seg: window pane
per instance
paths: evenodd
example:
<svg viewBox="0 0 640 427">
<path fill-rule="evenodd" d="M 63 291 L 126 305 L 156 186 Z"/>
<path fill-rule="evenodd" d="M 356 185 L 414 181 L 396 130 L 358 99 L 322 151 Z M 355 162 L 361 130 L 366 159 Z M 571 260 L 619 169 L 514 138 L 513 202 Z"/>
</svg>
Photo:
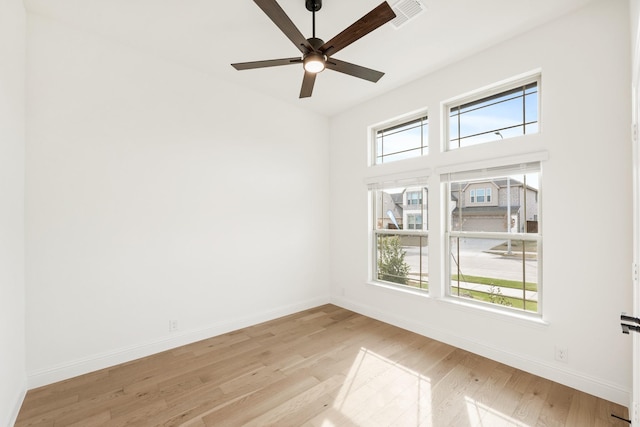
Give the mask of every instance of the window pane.
<svg viewBox="0 0 640 427">
<path fill-rule="evenodd" d="M 451 237 L 450 242 L 450 295 L 481 302 L 501 305 L 533 312 L 538 312 L 538 271 L 537 242 L 532 241 Z"/>
<path fill-rule="evenodd" d="M 425 185 L 420 187 L 403 187 L 374 191 L 375 229 L 423 230 L 426 231 L 428 226 L 427 221 L 427 189 Z"/>
<path fill-rule="evenodd" d="M 428 276 L 427 272 L 428 258 L 428 240 L 427 236 L 381 235 L 377 235 L 377 280 L 399 284 L 421 289 L 428 289 Z"/>
<path fill-rule="evenodd" d="M 538 123 L 538 91 L 536 82 L 512 89 L 460 105 L 450 106 L 449 121 L 449 149 L 466 147 L 530 133 L 537 133 L 537 126 L 530 126 Z"/>
<path fill-rule="evenodd" d="M 428 125 L 427 116 L 377 131 L 376 136 L 376 164 L 386 163 L 399 160 L 426 155 L 428 151 Z"/>
<path fill-rule="evenodd" d="M 415 205 L 422 204 L 422 192 L 420 191 L 410 191 L 412 192 L 407 192 L 407 204 L 411 205 Z"/>
<path fill-rule="evenodd" d="M 537 92 L 532 94 L 525 97 L 525 112 L 526 110 L 525 120 L 527 123 L 538 122 L 538 96 Z"/>
<path fill-rule="evenodd" d="M 539 197 L 539 189 L 538 174 L 536 173 L 522 175 L 524 187 L 523 194 L 523 225 L 520 232 L 537 234 L 539 232 L 538 227 L 539 203 L 538 199 Z"/>
<path fill-rule="evenodd" d="M 488 232 L 506 232 L 517 233 L 532 232 L 537 233 L 539 194 L 539 173 L 535 173 L 500 176 L 478 180 L 460 181 L 454 181 L 450 183 L 450 190 L 449 225 L 451 231 Z M 474 188 L 478 186 L 485 188 Z"/>
<path fill-rule="evenodd" d="M 525 130 L 526 134 L 529 134 L 538 133 L 539 129 L 538 123 L 533 123 L 525 126 Z"/>
<path fill-rule="evenodd" d="M 520 99 L 512 99 L 495 104 L 491 104 L 479 109 L 472 110 L 460 116 L 461 125 L 460 136 L 462 138 L 485 133 L 493 134 L 496 129 L 503 129 L 512 127 L 522 123 L 522 114 L 523 110 L 521 97 Z"/>
<path fill-rule="evenodd" d="M 422 146 L 421 141 L 421 128 L 412 127 L 398 132 L 386 133 L 380 133 L 378 137 L 383 143 L 382 143 L 385 155 L 398 152 L 419 148 Z"/>
</svg>

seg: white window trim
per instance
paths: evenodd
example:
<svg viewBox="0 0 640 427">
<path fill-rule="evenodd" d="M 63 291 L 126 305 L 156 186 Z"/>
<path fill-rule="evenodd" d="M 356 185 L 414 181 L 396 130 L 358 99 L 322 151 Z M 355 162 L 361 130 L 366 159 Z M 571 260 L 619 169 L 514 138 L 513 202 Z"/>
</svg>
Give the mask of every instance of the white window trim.
<svg viewBox="0 0 640 427">
<path fill-rule="evenodd" d="M 515 165 L 524 165 L 528 163 L 541 162 L 547 161 L 549 158 L 549 152 L 544 150 L 517 155 L 507 156 L 489 159 L 481 161 L 458 163 L 435 168 L 434 173 L 438 175 L 443 175 L 453 173 L 458 173 L 466 171 L 477 171 Z"/>
<path fill-rule="evenodd" d="M 421 169 L 408 170 L 400 173 L 386 174 L 374 174 L 364 179 L 364 184 L 367 186 L 369 190 L 389 188 L 419 186 L 426 182 L 431 174 L 431 170 L 427 168 L 419 168 Z"/>
</svg>

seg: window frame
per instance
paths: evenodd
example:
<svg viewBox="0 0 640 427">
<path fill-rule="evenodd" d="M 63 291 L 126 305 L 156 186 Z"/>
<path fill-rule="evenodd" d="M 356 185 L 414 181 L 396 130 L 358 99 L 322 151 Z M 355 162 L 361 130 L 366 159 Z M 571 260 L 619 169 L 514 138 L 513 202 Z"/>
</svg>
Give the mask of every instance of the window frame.
<svg viewBox="0 0 640 427">
<path fill-rule="evenodd" d="M 441 125 L 443 130 L 442 134 L 441 147 L 442 152 L 447 152 L 467 149 L 475 146 L 495 143 L 507 139 L 520 138 L 540 133 L 542 131 L 541 108 L 542 79 L 540 71 L 532 74 L 528 74 L 505 82 L 481 89 L 456 97 L 450 99 L 442 103 L 441 116 Z M 500 137 L 489 141 L 471 144 L 466 146 L 451 147 L 451 120 L 452 108 L 461 108 L 468 104 L 479 103 L 523 87 L 536 83 L 538 100 L 536 113 L 537 119 L 537 132 L 526 133 L 526 121 L 510 127 L 514 127 L 525 126 L 525 133 L 514 136 L 510 136 L 504 137 L 500 131 L 505 130 L 502 128 L 496 130 L 490 130 L 483 133 L 488 134 L 492 132 Z M 458 133 L 458 141 L 461 139 Z M 526 120 L 525 116 L 522 120 Z"/>
<path fill-rule="evenodd" d="M 426 274 L 428 275 L 428 262 L 423 267 L 422 258 L 422 246 L 428 248 L 429 242 L 428 217 L 428 204 L 412 205 L 411 206 L 420 206 L 420 214 L 422 217 L 422 226 L 427 228 L 415 229 L 408 229 L 403 222 L 403 229 L 394 229 L 378 228 L 377 223 L 377 192 L 392 188 L 413 188 L 417 187 L 421 188 L 424 196 L 424 189 L 428 187 L 428 176 L 420 175 L 414 178 L 400 181 L 392 180 L 370 183 L 368 191 L 369 195 L 370 227 L 370 240 L 369 244 L 370 250 L 370 258 L 369 281 L 374 284 L 391 287 L 417 293 L 425 296 L 429 296 L 429 285 L 428 280 L 424 280 L 425 287 L 422 286 L 423 281 L 422 277 Z M 419 262 L 419 287 L 383 280 L 378 277 L 379 272 L 378 259 L 378 242 L 380 236 L 401 236 L 409 238 L 413 237 L 418 238 L 420 243 Z M 422 245 L 422 239 L 426 239 L 425 245 Z"/>
<path fill-rule="evenodd" d="M 449 296 L 451 285 L 450 255 L 446 221 L 449 203 L 445 198 L 445 184 L 441 175 L 468 171 L 507 167 L 535 162 L 540 166 L 538 172 L 541 176 L 544 162 L 550 159 L 548 151 L 536 146 L 538 139 L 534 136 L 543 133 L 542 113 L 543 93 L 541 69 L 537 69 L 466 93 L 440 102 L 435 117 L 428 117 L 426 107 L 395 119 L 368 126 L 368 168 L 364 181 L 369 187 L 368 206 L 370 223 L 368 236 L 369 256 L 367 279 L 368 284 L 419 297 L 431 298 L 442 303 L 451 304 L 459 309 L 489 313 L 530 322 L 544 324 L 542 271 L 543 263 L 541 226 L 537 229 L 539 238 L 531 239 L 532 233 L 523 233 L 525 240 L 540 240 L 536 243 L 538 250 L 538 304 L 536 312 L 490 303 L 483 303 Z M 457 153 L 449 155 L 448 143 L 449 139 L 448 106 L 454 103 L 484 98 L 535 81 L 537 86 L 536 134 L 514 135 L 510 142 L 507 137 L 483 144 L 480 150 L 469 147 L 471 151 L 456 149 Z M 427 283 L 426 289 L 384 281 L 378 279 L 378 235 L 424 236 L 426 241 L 420 241 L 421 250 L 426 250 L 426 268 L 421 269 L 421 279 Z M 423 194 L 425 230 L 376 229 L 376 215 L 371 190 L 379 188 L 422 186 L 428 190 Z M 436 128 L 431 127 L 431 140 L 426 143 L 431 146 L 424 155 L 376 164 L 377 131 L 387 126 L 398 125 L 422 115 L 436 121 Z M 495 206 L 501 202 L 498 187 L 484 187 L 485 199 L 479 206 Z M 538 211 L 530 221 L 539 221 L 542 214 L 542 202 L 537 200 Z M 523 237 L 512 232 L 511 241 Z M 413 208 L 405 200 L 404 208 Z M 530 136 L 526 143 L 521 139 L 525 136 Z M 528 223 L 524 221 L 525 232 Z"/>
<path fill-rule="evenodd" d="M 443 287 L 442 298 L 457 303 L 480 308 L 487 308 L 496 311 L 514 314 L 538 319 L 542 319 L 543 313 L 543 272 L 541 220 L 542 182 L 542 164 L 539 160 L 530 162 L 527 166 L 523 164 L 518 165 L 508 163 L 491 168 L 487 174 L 487 169 L 482 170 L 483 178 L 490 179 L 501 178 L 506 175 L 534 173 L 538 174 L 538 188 L 536 192 L 536 198 L 538 206 L 537 213 L 533 215 L 538 224 L 538 231 L 534 233 L 520 232 L 468 231 L 452 230 L 453 216 L 445 213 L 451 211 L 451 182 L 461 182 L 461 180 L 441 176 L 440 181 L 445 202 L 440 208 L 440 212 L 445 215 L 444 220 L 444 228 L 441 232 L 444 263 L 441 280 Z M 537 257 L 537 311 L 529 311 L 489 302 L 478 301 L 468 298 L 452 295 L 453 282 L 452 275 L 452 247 L 451 242 L 452 238 L 463 239 L 494 239 L 515 241 L 532 242 L 536 243 Z M 461 169 L 456 171 L 454 175 L 474 174 L 481 171 L 472 169 Z M 524 227 L 526 231 L 526 211 Z M 523 250 L 523 264 L 525 255 Z M 523 275 L 523 280 L 527 279 Z"/>
<path fill-rule="evenodd" d="M 428 156 L 430 147 L 429 140 L 429 117 L 428 110 L 425 108 L 412 113 L 389 120 L 374 126 L 370 127 L 371 139 L 369 161 L 369 166 L 378 166 L 392 164 L 403 161 Z M 388 154 L 379 155 L 378 150 L 378 133 L 403 127 L 415 122 L 421 121 L 424 120 L 424 124 L 417 125 L 422 128 L 421 133 L 421 139 L 420 146 L 412 149 L 395 152 Z M 420 154 L 410 157 L 387 161 L 382 161 L 378 164 L 378 159 L 396 155 L 405 152 L 416 151 L 420 149 Z"/>
</svg>

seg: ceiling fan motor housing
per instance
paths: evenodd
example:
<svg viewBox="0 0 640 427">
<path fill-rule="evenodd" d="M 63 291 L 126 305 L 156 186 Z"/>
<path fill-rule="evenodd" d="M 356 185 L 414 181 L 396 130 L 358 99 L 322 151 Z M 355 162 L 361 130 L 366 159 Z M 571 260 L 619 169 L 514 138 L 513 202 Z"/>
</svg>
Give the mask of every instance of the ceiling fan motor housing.
<svg viewBox="0 0 640 427">
<path fill-rule="evenodd" d="M 319 51 L 322 46 L 324 45 L 324 41 L 322 39 L 313 37 L 308 39 L 307 40 L 311 46 L 312 46 L 315 51 Z"/>
<path fill-rule="evenodd" d="M 306 9 L 311 12 L 318 11 L 321 9 L 322 5 L 322 0 L 305 0 Z"/>
</svg>

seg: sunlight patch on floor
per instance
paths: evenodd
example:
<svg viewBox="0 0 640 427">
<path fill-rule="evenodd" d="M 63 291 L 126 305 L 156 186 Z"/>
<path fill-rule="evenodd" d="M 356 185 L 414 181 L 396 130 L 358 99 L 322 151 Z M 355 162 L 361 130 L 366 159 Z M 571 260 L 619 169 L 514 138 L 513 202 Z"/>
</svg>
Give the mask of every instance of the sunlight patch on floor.
<svg viewBox="0 0 640 427">
<path fill-rule="evenodd" d="M 492 408 L 469 397 L 465 397 L 470 426 L 485 427 L 497 427 L 501 426 L 518 427 L 530 427 L 530 425 L 522 422 L 499 412 Z"/>
<path fill-rule="evenodd" d="M 358 353 L 342 386 L 336 395 L 333 406 L 333 411 L 324 414 L 323 427 L 331 427 L 335 425 L 345 425 L 345 422 L 360 425 L 371 423 L 378 425 L 393 425 L 398 423 L 416 425 L 423 423 L 429 424 L 431 411 L 431 384 L 428 378 L 394 361 L 363 347 Z"/>
</svg>

